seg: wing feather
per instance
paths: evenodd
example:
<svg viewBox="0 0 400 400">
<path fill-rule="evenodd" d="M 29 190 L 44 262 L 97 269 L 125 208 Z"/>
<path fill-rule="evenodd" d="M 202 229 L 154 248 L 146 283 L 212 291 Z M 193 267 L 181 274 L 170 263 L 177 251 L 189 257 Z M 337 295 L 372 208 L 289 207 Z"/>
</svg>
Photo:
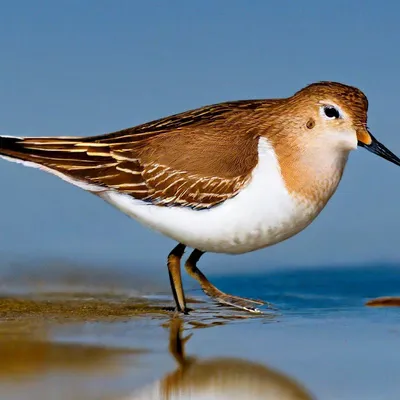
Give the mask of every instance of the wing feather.
<svg viewBox="0 0 400 400">
<path fill-rule="evenodd" d="M 211 208 L 236 195 L 250 180 L 252 171 L 257 163 L 257 136 L 253 131 L 253 113 L 264 103 L 260 100 L 229 103 L 223 103 L 169 117 L 146 124 L 109 134 L 84 138 L 68 137 L 56 138 L 52 137 L 28 138 L 0 138 L 0 154 L 36 163 L 63 174 L 75 180 L 121 192 L 140 200 L 161 206 L 191 207 L 197 209 Z M 244 123 L 251 116 L 251 126 Z"/>
</svg>

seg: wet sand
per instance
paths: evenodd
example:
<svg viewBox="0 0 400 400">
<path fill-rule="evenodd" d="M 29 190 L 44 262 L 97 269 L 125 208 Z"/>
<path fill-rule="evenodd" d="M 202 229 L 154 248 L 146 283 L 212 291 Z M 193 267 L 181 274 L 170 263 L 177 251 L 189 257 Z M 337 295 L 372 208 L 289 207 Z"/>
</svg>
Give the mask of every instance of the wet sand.
<svg viewBox="0 0 400 400">
<path fill-rule="evenodd" d="M 374 307 L 400 307 L 400 297 L 388 296 L 384 297 L 382 297 L 374 299 L 368 300 L 366 303 L 367 306 Z"/>
<path fill-rule="evenodd" d="M 164 301 L 147 300 L 120 296 L 64 293 L 56 295 L 39 293 L 0 298 L 0 399 L 54 399 L 55 392 L 58 399 L 118 399 L 147 400 L 206 397 L 210 399 L 235 398 L 262 399 L 269 393 L 279 393 L 279 399 L 296 400 L 309 400 L 311 396 L 303 386 L 291 378 L 262 364 L 235 357 L 213 357 L 204 359 L 200 356 L 187 355 L 185 348 L 190 338 L 198 331 L 254 318 L 264 322 L 272 319 L 271 315 L 253 316 L 236 312 L 199 301 L 190 301 L 198 307 L 192 315 L 181 318 L 163 305 Z M 166 373 L 162 372 L 166 367 L 171 370 Z M 146 357 L 154 362 L 145 362 Z"/>
<path fill-rule="evenodd" d="M 129 394 L 151 378 L 156 379 L 155 368 L 149 367 L 143 357 L 147 354 L 162 352 L 166 357 L 171 340 L 167 338 L 173 321 L 177 321 L 170 296 L 137 296 L 138 292 L 127 286 L 126 277 L 120 280 L 105 276 L 99 281 L 93 282 L 87 272 L 76 273 L 61 270 L 46 277 L 46 268 L 38 274 L 27 276 L 23 274 L 9 275 L 3 282 L 8 281 L 4 293 L 0 295 L 0 399 L 61 399 L 116 399 Z M 245 314 L 236 315 L 229 310 L 222 310 L 201 300 L 188 298 L 188 306 L 196 306 L 196 313 L 185 318 L 185 325 L 190 331 L 222 325 L 252 317 Z M 172 358 L 165 360 L 165 365 L 173 364 L 173 354 L 169 353 Z M 174 335 L 180 338 L 180 328 Z"/>
<path fill-rule="evenodd" d="M 153 277 L 138 279 L 136 275 L 101 274 L 97 280 L 89 273 L 71 269 L 50 274 L 45 269 L 43 275 L 10 274 L 4 279 L 0 299 L 0 398 L 7 400 L 43 400 L 52 399 L 69 400 L 236 399 L 259 399 L 396 400 L 400 391 L 397 372 L 400 359 L 396 350 L 400 344 L 399 316 L 395 308 L 369 307 L 364 306 L 370 299 L 356 297 L 356 305 L 351 307 L 348 300 L 341 305 L 335 300 L 335 309 L 324 305 L 324 296 L 316 297 L 311 303 L 293 307 L 280 302 L 281 311 L 254 315 L 215 305 L 198 292 L 189 298 L 189 304 L 195 310 L 189 315 L 178 319 L 170 307 L 174 304 L 166 286 L 153 287 Z"/>
</svg>

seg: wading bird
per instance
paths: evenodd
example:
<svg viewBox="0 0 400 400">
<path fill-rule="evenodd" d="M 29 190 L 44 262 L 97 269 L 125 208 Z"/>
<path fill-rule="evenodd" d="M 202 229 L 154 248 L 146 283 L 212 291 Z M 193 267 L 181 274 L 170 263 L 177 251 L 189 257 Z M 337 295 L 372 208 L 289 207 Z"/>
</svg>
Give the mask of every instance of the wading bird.
<svg viewBox="0 0 400 400">
<path fill-rule="evenodd" d="M 98 196 L 143 224 L 177 241 L 178 245 L 168 255 L 168 266 L 172 290 L 178 311 L 186 313 L 187 309 L 181 280 L 180 261 L 187 245 L 194 249 L 185 264 L 186 271 L 200 283 L 204 292 L 219 302 L 250 311 L 256 311 L 261 302 L 229 295 L 216 288 L 197 267 L 198 260 L 206 252 L 237 254 L 254 251 L 280 242 L 302 231 L 317 217 L 335 191 L 341 179 L 350 151 L 360 146 L 400 166 L 400 159 L 374 138 L 367 128 L 368 101 L 365 95 L 355 87 L 333 82 L 318 82 L 306 87 L 287 98 L 232 101 L 203 107 L 116 132 L 93 137 L 0 137 L 0 157 L 44 170 Z"/>
</svg>

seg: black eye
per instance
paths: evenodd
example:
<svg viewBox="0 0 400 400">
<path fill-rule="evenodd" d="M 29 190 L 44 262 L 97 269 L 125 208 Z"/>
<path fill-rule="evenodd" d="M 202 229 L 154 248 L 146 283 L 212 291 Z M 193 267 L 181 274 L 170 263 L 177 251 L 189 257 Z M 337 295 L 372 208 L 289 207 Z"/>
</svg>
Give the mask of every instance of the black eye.
<svg viewBox="0 0 400 400">
<path fill-rule="evenodd" d="M 323 110 L 326 117 L 327 117 L 330 119 L 335 119 L 340 118 L 340 116 L 339 112 L 335 107 L 331 106 L 324 106 Z"/>
</svg>

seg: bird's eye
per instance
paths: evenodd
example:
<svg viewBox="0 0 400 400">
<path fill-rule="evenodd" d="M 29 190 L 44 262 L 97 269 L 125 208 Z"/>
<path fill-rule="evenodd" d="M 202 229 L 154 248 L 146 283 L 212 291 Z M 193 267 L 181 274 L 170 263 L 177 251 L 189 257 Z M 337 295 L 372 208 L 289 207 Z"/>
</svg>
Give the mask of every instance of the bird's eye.
<svg viewBox="0 0 400 400">
<path fill-rule="evenodd" d="M 333 106 L 324 106 L 323 108 L 323 112 L 326 118 L 327 117 L 329 119 L 336 119 L 340 118 L 340 114 L 337 108 Z"/>
</svg>

